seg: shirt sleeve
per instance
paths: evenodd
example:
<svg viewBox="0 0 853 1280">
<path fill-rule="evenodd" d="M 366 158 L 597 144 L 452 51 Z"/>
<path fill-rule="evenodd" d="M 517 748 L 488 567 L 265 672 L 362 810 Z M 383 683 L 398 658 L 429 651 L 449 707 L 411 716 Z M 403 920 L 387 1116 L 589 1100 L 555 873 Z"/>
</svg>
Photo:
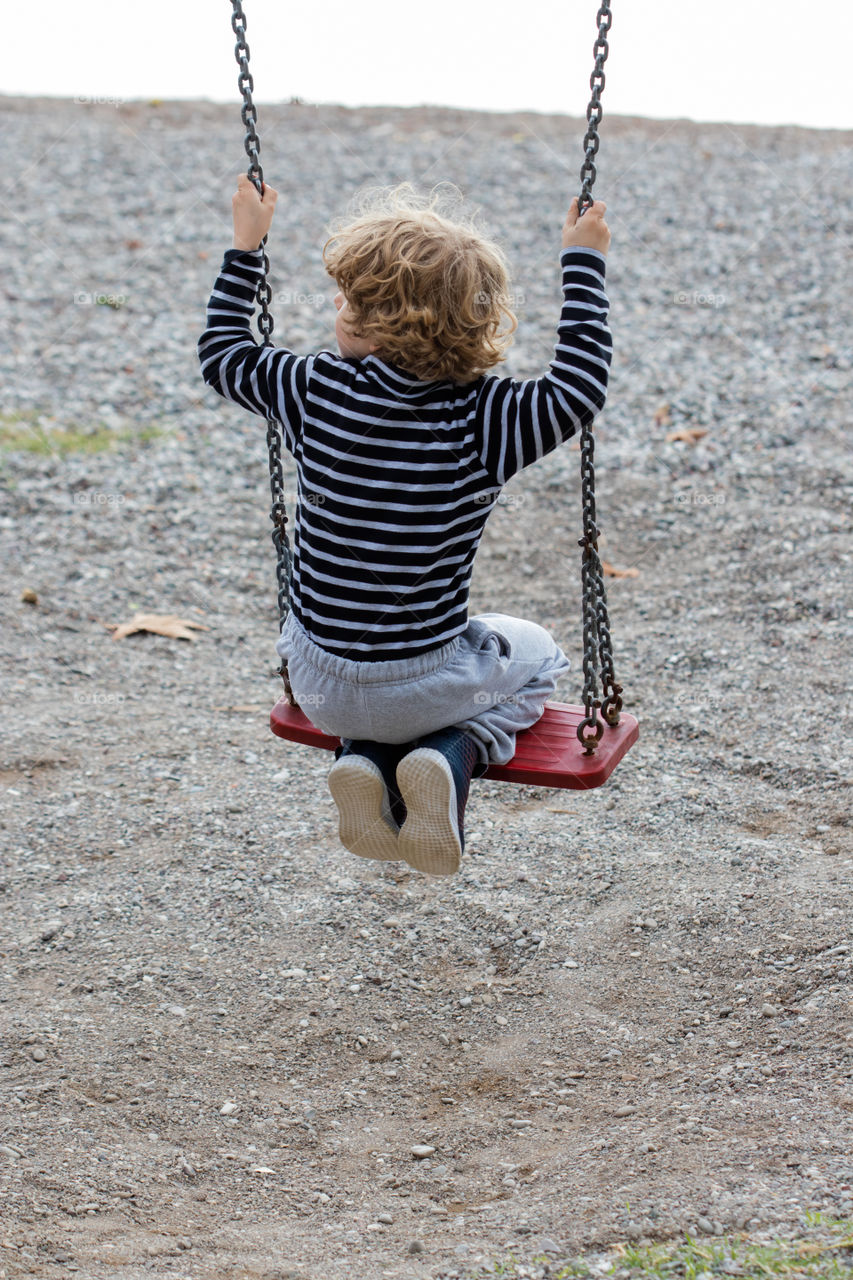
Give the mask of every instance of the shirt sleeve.
<svg viewBox="0 0 853 1280">
<path fill-rule="evenodd" d="M 612 350 L 612 340 L 607 321 L 609 303 L 604 289 L 605 257 L 595 249 L 569 248 L 561 252 L 563 302 L 557 333 L 555 353 L 548 372 L 542 378 L 520 381 L 496 376 L 486 377 L 476 402 L 476 426 L 481 460 L 494 484 L 503 485 L 514 474 L 550 452 L 594 419 L 604 405 Z"/>
<path fill-rule="evenodd" d="M 263 274 L 263 252 L 259 249 L 254 251 L 230 250 L 225 254 L 221 270 L 208 303 L 207 325 L 198 343 L 198 352 L 203 380 L 222 396 L 268 418 L 281 422 L 287 448 L 293 454 L 300 436 L 308 378 L 313 356 L 297 356 L 285 348 L 262 345 L 253 338 L 250 325 L 253 314 L 258 284 Z"/>
</svg>

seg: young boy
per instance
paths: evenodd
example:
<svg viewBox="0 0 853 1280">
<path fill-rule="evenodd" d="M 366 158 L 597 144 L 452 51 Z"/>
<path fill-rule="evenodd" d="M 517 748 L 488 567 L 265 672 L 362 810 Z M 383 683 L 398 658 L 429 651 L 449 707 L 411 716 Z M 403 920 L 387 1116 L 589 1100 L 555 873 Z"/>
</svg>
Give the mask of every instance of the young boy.
<svg viewBox="0 0 853 1280">
<path fill-rule="evenodd" d="M 269 230 L 278 193 L 267 185 L 262 199 L 250 179 L 242 175 L 233 202 L 234 239 L 213 290 L 198 351 L 204 380 L 221 395 L 280 423 L 299 475 L 290 612 L 275 649 L 287 664 L 296 702 L 305 704 L 315 725 L 343 741 L 329 776 L 344 846 L 365 858 L 403 859 L 418 870 L 442 876 L 457 871 L 464 846 L 463 814 L 472 777 L 513 758 L 516 732 L 534 725 L 570 663 L 548 634 L 536 624 L 498 614 L 466 616 L 471 569 L 483 528 L 506 480 L 571 437 L 604 403 L 611 353 L 603 270 L 610 239 L 602 202 L 595 202 L 580 219 L 575 198 L 562 229 L 563 301 L 551 370 L 538 380 L 516 381 L 487 373 L 500 361 L 516 322 L 508 303 L 508 277 L 503 253 L 466 220 L 448 218 L 404 183 L 337 231 L 324 247 L 325 268 L 337 283 L 335 332 L 339 351 L 305 356 L 254 342 L 249 326 L 262 265 L 261 242 Z"/>
</svg>

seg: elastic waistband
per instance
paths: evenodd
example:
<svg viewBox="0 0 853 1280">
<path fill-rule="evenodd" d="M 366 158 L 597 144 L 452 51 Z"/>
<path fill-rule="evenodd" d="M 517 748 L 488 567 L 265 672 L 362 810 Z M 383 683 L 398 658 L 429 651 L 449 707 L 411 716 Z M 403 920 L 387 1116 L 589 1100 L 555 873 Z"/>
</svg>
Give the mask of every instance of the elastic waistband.
<svg viewBox="0 0 853 1280">
<path fill-rule="evenodd" d="M 321 674 L 339 681 L 360 685 L 384 683 L 418 678 L 438 670 L 454 655 L 460 645 L 460 634 L 439 648 L 412 657 L 373 662 L 356 661 L 330 652 L 317 645 L 309 636 L 291 611 L 286 618 L 284 631 L 292 648 L 292 654 L 312 666 Z"/>
</svg>

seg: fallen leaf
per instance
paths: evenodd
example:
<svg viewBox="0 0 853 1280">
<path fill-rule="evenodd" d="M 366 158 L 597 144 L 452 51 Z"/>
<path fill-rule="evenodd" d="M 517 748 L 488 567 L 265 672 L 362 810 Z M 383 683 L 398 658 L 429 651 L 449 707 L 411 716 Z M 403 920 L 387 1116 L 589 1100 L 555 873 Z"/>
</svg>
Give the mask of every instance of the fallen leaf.
<svg viewBox="0 0 853 1280">
<path fill-rule="evenodd" d="M 708 434 L 708 430 L 701 428 L 684 428 L 668 433 L 665 438 L 666 442 L 683 441 L 687 443 L 693 444 Z"/>
<path fill-rule="evenodd" d="M 658 426 L 669 425 L 672 420 L 669 403 L 664 403 L 654 412 L 654 423 Z"/>
<path fill-rule="evenodd" d="M 639 570 L 635 567 L 624 569 L 619 569 L 602 559 L 602 570 L 605 576 L 620 578 L 631 578 L 639 576 Z"/>
<path fill-rule="evenodd" d="M 113 630 L 113 639 L 117 640 L 138 632 L 147 632 L 173 638 L 192 640 L 196 638 L 188 628 L 207 630 L 211 629 L 191 620 L 183 620 L 174 615 L 162 615 L 137 613 L 130 621 L 121 625 L 109 624 Z"/>
</svg>

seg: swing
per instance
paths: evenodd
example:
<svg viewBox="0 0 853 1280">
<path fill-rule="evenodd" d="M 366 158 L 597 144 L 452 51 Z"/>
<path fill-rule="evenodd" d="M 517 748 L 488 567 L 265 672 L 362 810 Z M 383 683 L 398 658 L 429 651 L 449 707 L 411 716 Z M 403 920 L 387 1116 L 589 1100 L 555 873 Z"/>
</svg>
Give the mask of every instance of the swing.
<svg viewBox="0 0 853 1280">
<path fill-rule="evenodd" d="M 517 735 L 515 756 L 506 766 L 490 765 L 484 776 L 493 780 L 571 789 L 590 789 L 602 785 L 639 736 L 638 721 L 622 710 L 621 685 L 616 684 L 602 566 L 598 552 L 593 461 L 594 438 L 591 424 L 581 429 L 580 444 L 583 527 L 581 567 L 584 683 L 582 707 L 549 702 L 537 724 Z M 277 553 L 278 609 L 282 628 L 288 613 L 291 554 L 287 533 L 279 423 L 271 419 L 266 422 L 271 494 L 272 539 Z M 605 81 L 603 68 L 608 52 L 607 34 L 611 25 L 610 0 L 602 0 L 597 16 L 598 34 L 594 47 L 595 63 L 590 82 L 592 93 L 588 108 L 579 204 L 581 214 L 593 203 L 591 191 L 596 175 L 594 159 L 599 147 L 598 126 L 602 117 L 600 97 Z M 241 117 L 246 130 L 244 145 L 250 162 L 248 176 L 263 195 L 263 174 L 259 159 L 260 143 L 256 130 L 257 112 L 252 100 L 253 83 L 241 0 L 232 0 L 232 28 L 236 37 L 235 55 L 240 69 L 238 85 L 243 101 Z M 270 714 L 271 732 L 282 738 L 333 752 L 341 742 L 317 728 L 294 702 L 284 661 L 280 670 L 285 692 Z M 273 320 L 268 310 L 272 292 L 268 281 L 269 259 L 263 252 L 263 275 L 256 294 L 260 310 L 258 325 L 265 346 L 271 344 Z M 598 697 L 598 666 L 601 670 L 602 698 Z"/>
</svg>

